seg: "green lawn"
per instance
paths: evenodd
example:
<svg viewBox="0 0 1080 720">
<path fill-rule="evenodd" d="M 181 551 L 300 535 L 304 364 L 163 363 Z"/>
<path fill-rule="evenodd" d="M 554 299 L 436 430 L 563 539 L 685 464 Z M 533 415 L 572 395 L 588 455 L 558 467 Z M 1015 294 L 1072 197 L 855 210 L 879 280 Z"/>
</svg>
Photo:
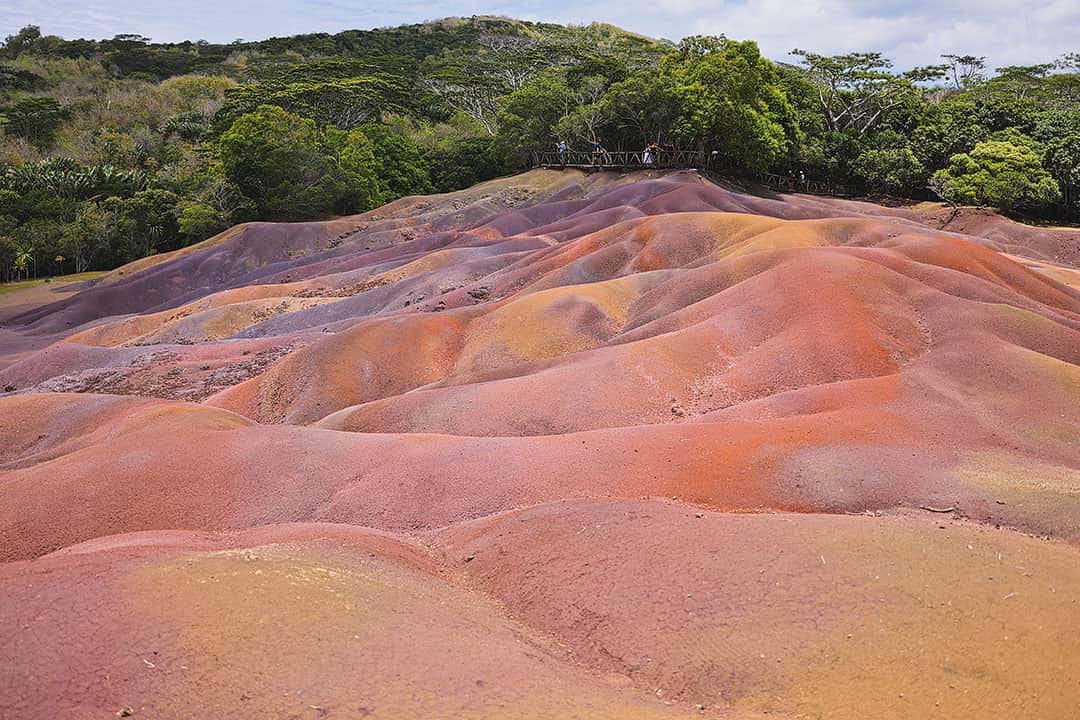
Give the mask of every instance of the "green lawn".
<svg viewBox="0 0 1080 720">
<path fill-rule="evenodd" d="M 106 274 L 106 271 L 94 271 L 51 278 L 41 278 L 4 283 L 0 283 L 0 294 L 6 294 L 15 292 L 43 284 L 49 279 L 58 287 L 71 283 L 93 279 Z"/>
</svg>

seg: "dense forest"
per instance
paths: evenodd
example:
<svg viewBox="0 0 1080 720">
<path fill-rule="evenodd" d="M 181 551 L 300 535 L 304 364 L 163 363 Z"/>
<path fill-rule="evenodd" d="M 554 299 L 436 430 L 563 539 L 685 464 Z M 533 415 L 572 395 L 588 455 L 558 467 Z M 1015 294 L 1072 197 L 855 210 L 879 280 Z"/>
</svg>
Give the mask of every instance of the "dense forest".
<svg viewBox="0 0 1080 720">
<path fill-rule="evenodd" d="M 646 143 L 714 151 L 730 172 L 801 171 L 810 177 L 837 181 L 863 192 L 994 207 L 1009 213 L 1066 223 L 1080 219 L 1080 53 L 1034 65 L 993 68 L 988 58 L 958 54 L 932 58 L 933 64 L 900 72 L 879 52 L 828 56 L 796 49 L 783 64 L 763 58 L 754 42 L 695 36 L 676 44 L 637 36 L 606 25 L 570 27 L 477 16 L 378 30 L 306 35 L 224 45 L 201 42 L 163 44 L 130 34 L 107 40 L 64 40 L 29 25 L 0 45 L 0 279 L 113 267 L 132 259 L 198 242 L 239 221 L 300 220 L 363 211 L 403 195 L 452 190 L 527 167 L 531 153 L 564 140 L 574 149 L 640 150 Z"/>
</svg>

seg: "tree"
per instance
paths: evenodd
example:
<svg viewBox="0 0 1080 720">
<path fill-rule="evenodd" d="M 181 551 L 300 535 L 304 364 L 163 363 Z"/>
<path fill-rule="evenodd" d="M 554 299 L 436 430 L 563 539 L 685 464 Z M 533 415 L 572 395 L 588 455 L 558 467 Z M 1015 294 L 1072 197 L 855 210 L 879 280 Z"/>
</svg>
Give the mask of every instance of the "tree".
<svg viewBox="0 0 1080 720">
<path fill-rule="evenodd" d="M 570 89 L 570 99 L 573 109 L 564 115 L 556 125 L 555 132 L 559 137 L 584 141 L 589 147 L 600 141 L 601 135 L 610 119 L 608 106 L 601 102 L 610 81 L 602 75 L 588 75 L 576 78 Z"/>
<path fill-rule="evenodd" d="M 521 35 L 497 34 L 488 33 L 480 36 L 477 43 L 484 50 L 493 73 L 501 77 L 510 91 L 519 89 L 542 68 L 552 63 L 553 59 L 548 51 L 536 39 Z"/>
<path fill-rule="evenodd" d="M 865 183 L 870 190 L 877 192 L 884 192 L 898 194 L 909 192 L 920 185 L 926 176 L 925 168 L 908 146 L 898 147 L 869 149 L 860 154 L 852 168 L 854 175 Z"/>
<path fill-rule="evenodd" d="M 671 70 L 676 84 L 676 93 L 682 103 L 676 132 L 706 147 L 716 145 L 732 162 L 753 169 L 764 169 L 786 154 L 796 134 L 794 112 L 781 86 L 774 64 L 761 56 L 757 44 L 751 41 L 737 42 L 721 38 L 704 52 L 698 51 L 699 37 L 694 49 L 677 51 L 673 58 L 675 65 Z"/>
<path fill-rule="evenodd" d="M 960 153 L 950 158 L 949 166 L 935 173 L 944 191 L 959 202 L 983 206 L 990 206 L 1006 211 L 1035 208 L 1048 205 L 1060 199 L 1060 192 L 1054 178 L 1042 168 L 1039 157 L 1032 148 L 1003 141 L 987 141 L 978 144 L 970 153 Z"/>
<path fill-rule="evenodd" d="M 1019 98 L 1024 98 L 1034 89 L 1038 88 L 1042 80 L 1046 78 L 1054 67 L 1054 63 L 1048 63 L 1025 66 L 1009 66 L 997 68 L 998 75 L 991 82 L 999 89 L 1010 92 Z"/>
<path fill-rule="evenodd" d="M 1056 73 L 1049 75 L 1040 82 L 1040 94 L 1045 97 L 1043 101 L 1044 105 L 1058 111 L 1067 111 L 1076 114 L 1080 106 L 1080 68 L 1076 71 Z"/>
<path fill-rule="evenodd" d="M 950 64 L 931 64 L 933 65 L 919 66 L 915 67 L 903 74 L 903 77 L 913 83 L 933 83 L 949 76 L 951 68 Z"/>
<path fill-rule="evenodd" d="M 494 142 L 486 137 L 467 137 L 442 142 L 425 154 L 429 165 L 432 183 L 439 192 L 446 192 L 470 186 L 482 181 L 494 178 L 509 171 L 504 157 L 498 151 Z"/>
<path fill-rule="evenodd" d="M 614 83 L 607 89 L 601 102 L 611 125 L 636 148 L 643 147 L 650 142 L 658 143 L 667 141 L 680 113 L 681 107 L 675 84 L 670 74 L 651 70 L 633 75 L 622 81 Z"/>
<path fill-rule="evenodd" d="M 498 143 L 507 157 L 523 162 L 528 152 L 552 146 L 555 139 L 555 127 L 561 118 L 570 112 L 570 89 L 564 71 L 560 68 L 548 68 L 506 99 L 505 105 L 498 118 Z"/>
<path fill-rule="evenodd" d="M 1058 182 L 1063 194 L 1063 203 L 1067 208 L 1076 201 L 1075 190 L 1080 187 L 1080 133 L 1074 133 L 1066 136 L 1052 138 L 1047 144 L 1043 156 L 1043 164 Z"/>
<path fill-rule="evenodd" d="M 13 279 L 16 271 L 14 260 L 19 250 L 17 241 L 11 236 L 7 234 L 0 234 L 0 280 L 7 282 Z"/>
<path fill-rule="evenodd" d="M 201 138 L 210 128 L 210 122 L 204 113 L 197 111 L 190 111 L 175 115 L 167 120 L 162 127 L 163 132 L 166 136 L 173 134 L 187 141 L 195 141 Z"/>
<path fill-rule="evenodd" d="M 1035 128 L 1042 106 L 1039 100 L 1031 97 L 1025 97 L 1008 90 L 1006 85 L 991 82 L 983 85 L 977 93 L 975 119 L 978 123 L 992 131 L 999 131 L 1011 128 L 1016 128 L 1025 133 L 1031 133 Z"/>
<path fill-rule="evenodd" d="M 274 106 L 261 106 L 255 112 L 240 116 L 221 137 L 219 145 L 225 177 L 256 203 L 257 212 L 270 218 L 309 217 L 316 215 L 326 205 L 322 184 L 332 165 L 321 147 L 321 139 L 315 123 Z"/>
<path fill-rule="evenodd" d="M 34 256 L 34 249 L 32 245 L 23 245 L 17 247 L 14 259 L 14 266 L 17 272 L 24 278 L 28 276 L 28 268 L 32 266 L 36 278 L 36 262 Z"/>
<path fill-rule="evenodd" d="M 423 81 L 423 88 L 438 97 L 453 111 L 463 113 L 480 125 L 489 136 L 494 136 L 498 129 L 496 118 L 504 107 L 505 86 L 499 79 L 480 74 L 472 75 L 459 68 L 448 68 L 436 75 L 430 76 Z"/>
<path fill-rule="evenodd" d="M 31 91 L 39 89 L 46 85 L 46 79 L 38 74 L 29 70 L 12 65 L 0 65 L 0 94 L 18 91 Z"/>
<path fill-rule="evenodd" d="M 504 107 L 507 96 L 521 90 L 544 69 L 569 60 L 569 54 L 549 44 L 545 44 L 530 36 L 502 33 L 483 33 L 478 37 L 474 48 L 447 52 L 428 63 L 421 86 L 451 113 L 462 112 L 483 128 L 487 135 L 493 137 L 498 133 L 497 118 Z"/>
<path fill-rule="evenodd" d="M 807 72 L 818 89 L 819 101 L 829 130 L 837 132 L 852 131 L 859 135 L 865 134 L 890 110 L 903 102 L 904 96 L 915 91 L 910 81 L 891 72 L 892 63 L 880 53 L 873 52 L 826 56 L 796 49 L 791 54 L 801 57 Z"/>
<path fill-rule="evenodd" d="M 975 104 L 969 99 L 964 98 L 949 102 L 930 105 L 918 126 L 910 134 L 910 147 L 926 168 L 940 168 L 946 165 L 952 156 L 974 147 L 977 143 L 988 139 L 990 131 L 978 123 Z"/>
<path fill-rule="evenodd" d="M 326 131 L 326 147 L 334 161 L 333 184 L 326 185 L 337 190 L 330 195 L 334 199 L 326 210 L 338 214 L 348 214 L 365 211 L 380 204 L 383 196 L 383 189 L 376 171 L 375 147 L 369 138 L 358 128 L 345 132 L 329 127 Z"/>
<path fill-rule="evenodd" d="M 260 218 L 291 220 L 313 218 L 332 213 L 346 213 L 369 209 L 377 200 L 381 189 L 372 167 L 374 160 L 370 141 L 359 129 L 346 132 L 330 128 L 320 131 L 314 121 L 290 113 L 277 106 L 260 106 L 256 112 L 240 116 L 220 138 L 219 149 L 224 177 L 252 201 Z"/>
<path fill-rule="evenodd" d="M 219 114 L 219 119 L 232 119 L 245 112 L 249 112 L 261 105 L 276 105 L 290 112 L 347 130 L 377 118 L 382 112 L 401 110 L 406 91 L 397 80 L 381 73 L 379 75 L 281 84 L 277 82 L 235 88 L 228 92 L 226 105 Z"/>
<path fill-rule="evenodd" d="M 24 53 L 31 53 L 42 40 L 42 35 L 39 26 L 26 25 L 15 34 L 7 36 L 0 50 L 0 56 L 15 59 Z"/>
<path fill-rule="evenodd" d="M 86 166 L 67 158 L 51 158 L 41 162 L 32 162 L 10 167 L 0 175 L 0 186 L 26 196 L 41 194 L 49 196 L 83 200 L 93 197 L 113 195 L 127 197 L 146 187 L 148 179 L 144 172 L 120 170 L 109 165 Z"/>
<path fill-rule="evenodd" d="M 211 166 L 196 179 L 199 184 L 193 202 L 211 210 L 216 220 L 210 224 L 204 211 L 200 222 L 207 227 L 211 225 L 223 229 L 234 223 L 240 217 L 251 210 L 251 201 L 233 184 L 226 179 L 220 163 Z M 193 225 L 188 225 L 188 231 L 180 230 L 186 235 L 188 242 L 196 241 L 195 237 L 191 232 Z M 196 240 L 204 239 L 210 235 L 204 235 Z M 184 207 L 180 207 L 181 213 Z"/>
<path fill-rule="evenodd" d="M 16 191 L 0 187 L 0 217 L 12 217 L 24 214 L 24 203 L 22 195 Z"/>
<path fill-rule="evenodd" d="M 967 91 L 983 81 L 987 58 L 983 56 L 943 54 L 942 58 L 948 61 L 947 70 L 947 75 L 952 78 L 955 89 L 959 91 Z"/>
<path fill-rule="evenodd" d="M 372 142 L 372 158 L 370 166 L 379 181 L 380 193 L 379 202 L 384 203 L 407 195 L 426 194 L 433 192 L 428 165 L 417 146 L 408 138 L 381 124 L 369 124 L 362 128 L 364 135 Z"/>
<path fill-rule="evenodd" d="M 128 220 L 132 239 L 141 256 L 147 256 L 164 249 L 168 249 L 174 244 L 178 234 L 178 229 L 175 213 L 175 207 L 179 199 L 175 193 L 162 189 L 152 188 L 135 193 L 131 198 L 120 201 L 119 207 L 124 219 Z"/>
<path fill-rule="evenodd" d="M 110 225 L 111 218 L 93 203 L 85 203 L 73 222 L 64 227 L 61 247 L 74 262 L 76 273 L 82 273 L 89 269 L 94 259 L 105 245 L 112 229 Z"/>
<path fill-rule="evenodd" d="M 6 117 L 8 130 L 14 134 L 24 138 L 39 146 L 46 146 L 50 145 L 56 132 L 68 115 L 67 111 L 54 97 L 26 97 L 3 111 Z"/>
<path fill-rule="evenodd" d="M 177 219 L 179 232 L 184 238 L 184 245 L 188 245 L 202 241 L 220 232 L 228 227 L 228 222 L 222 217 L 220 213 L 210 206 L 197 200 L 184 200 L 177 207 Z"/>
<path fill-rule="evenodd" d="M 939 228 L 943 230 L 959 213 L 959 204 L 956 193 L 947 185 L 947 176 L 940 174 L 935 174 L 930 177 L 927 182 L 926 189 L 949 205 L 951 211 L 949 216 Z"/>
</svg>

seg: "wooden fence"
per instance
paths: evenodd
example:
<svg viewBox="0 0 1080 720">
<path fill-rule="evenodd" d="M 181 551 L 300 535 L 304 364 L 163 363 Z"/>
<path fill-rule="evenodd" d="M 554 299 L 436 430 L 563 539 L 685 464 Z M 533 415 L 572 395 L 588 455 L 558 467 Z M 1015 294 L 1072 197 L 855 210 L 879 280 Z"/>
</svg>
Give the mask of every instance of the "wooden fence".
<svg viewBox="0 0 1080 720">
<path fill-rule="evenodd" d="M 599 170 L 689 169 L 694 168 L 716 178 L 733 178 L 746 177 L 762 185 L 781 192 L 804 193 L 837 196 L 850 195 L 848 188 L 832 181 L 808 178 L 801 181 L 795 176 L 770 173 L 748 174 L 729 167 L 715 154 L 708 151 L 692 150 L 663 150 L 650 156 L 651 162 L 647 163 L 644 151 L 633 151 L 597 152 L 568 150 L 564 153 L 553 151 L 533 153 L 532 164 L 533 168 Z"/>
<path fill-rule="evenodd" d="M 663 169 L 708 168 L 711 153 L 695 150 L 662 150 L 651 155 L 647 164 L 645 151 L 621 151 L 607 152 L 573 151 L 569 150 L 565 153 L 553 152 L 537 152 L 533 154 L 533 167 L 589 169 Z"/>
<path fill-rule="evenodd" d="M 848 189 L 843 185 L 826 180 L 809 179 L 801 180 L 797 177 L 768 173 L 760 173 L 756 178 L 759 183 L 782 192 L 805 193 L 822 195 L 843 196 L 849 195 Z"/>
</svg>

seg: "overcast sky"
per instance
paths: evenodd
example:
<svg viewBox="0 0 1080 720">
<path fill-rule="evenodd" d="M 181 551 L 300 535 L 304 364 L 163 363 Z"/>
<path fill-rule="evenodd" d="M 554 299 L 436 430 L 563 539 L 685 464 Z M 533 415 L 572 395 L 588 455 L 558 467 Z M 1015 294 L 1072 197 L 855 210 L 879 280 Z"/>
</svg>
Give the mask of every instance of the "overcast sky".
<svg viewBox="0 0 1080 720">
<path fill-rule="evenodd" d="M 491 14 L 564 23 L 609 22 L 634 32 L 676 40 L 690 34 L 725 34 L 732 38 L 757 40 L 765 55 L 782 61 L 793 47 L 828 53 L 868 50 L 882 50 L 902 68 L 934 61 L 940 53 L 957 52 L 988 56 L 990 65 L 1027 64 L 1052 60 L 1067 51 L 1080 51 L 1080 0 L 717 0 L 443 0 L 435 3 L 416 0 L 315 0 L 308 2 L 265 0 L 0 0 L 0 34 L 7 35 L 27 24 L 41 25 L 43 32 L 67 37 L 110 37 L 119 33 L 140 33 L 162 42 L 197 38 L 224 43 L 239 38 L 254 40 L 279 35 L 396 25 L 456 15 Z"/>
</svg>

